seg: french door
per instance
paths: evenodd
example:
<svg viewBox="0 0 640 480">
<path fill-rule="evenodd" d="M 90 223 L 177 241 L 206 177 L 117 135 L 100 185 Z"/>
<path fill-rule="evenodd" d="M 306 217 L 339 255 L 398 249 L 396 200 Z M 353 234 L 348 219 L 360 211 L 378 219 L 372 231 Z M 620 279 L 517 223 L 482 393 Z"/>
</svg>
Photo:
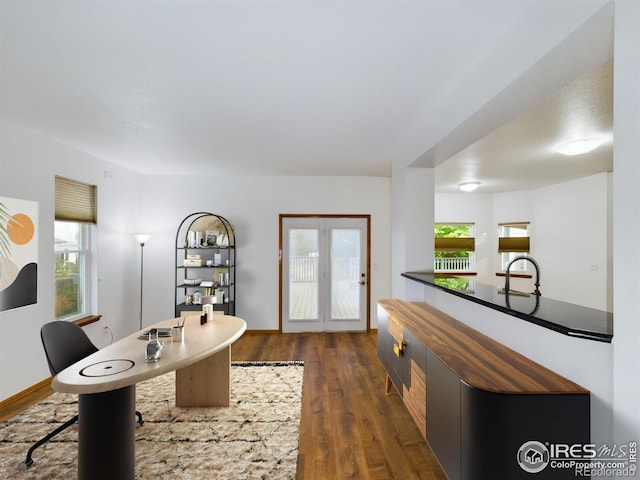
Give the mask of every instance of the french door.
<svg viewBox="0 0 640 480">
<path fill-rule="evenodd" d="M 281 255 L 280 270 L 281 286 L 281 323 L 283 332 L 324 331 L 364 331 L 368 330 L 369 318 L 369 216 L 306 216 L 280 215 Z"/>
</svg>

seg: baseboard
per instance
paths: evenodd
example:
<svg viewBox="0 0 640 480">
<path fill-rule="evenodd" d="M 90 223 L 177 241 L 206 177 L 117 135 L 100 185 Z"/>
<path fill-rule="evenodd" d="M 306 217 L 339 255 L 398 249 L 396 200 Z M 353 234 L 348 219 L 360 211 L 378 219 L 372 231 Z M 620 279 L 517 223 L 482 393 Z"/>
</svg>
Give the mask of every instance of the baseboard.
<svg viewBox="0 0 640 480">
<path fill-rule="evenodd" d="M 0 421 L 5 421 L 23 410 L 27 407 L 49 396 L 52 392 L 51 385 L 52 377 L 49 377 L 6 399 L 0 402 Z"/>
<path fill-rule="evenodd" d="M 261 330 L 248 329 L 244 332 L 247 334 L 278 334 L 283 333 L 279 330 L 273 330 L 269 329 Z M 371 328 L 369 329 L 369 333 L 377 333 L 377 327 L 375 328 Z M 298 333 L 309 333 L 307 332 L 295 332 Z M 317 333 L 321 333 L 323 332 L 319 332 Z"/>
<path fill-rule="evenodd" d="M 252 330 L 247 329 L 244 333 L 251 334 L 277 334 L 282 333 L 278 330 L 276 329 L 274 330 L 269 329 L 267 330 L 250 329 Z"/>
</svg>

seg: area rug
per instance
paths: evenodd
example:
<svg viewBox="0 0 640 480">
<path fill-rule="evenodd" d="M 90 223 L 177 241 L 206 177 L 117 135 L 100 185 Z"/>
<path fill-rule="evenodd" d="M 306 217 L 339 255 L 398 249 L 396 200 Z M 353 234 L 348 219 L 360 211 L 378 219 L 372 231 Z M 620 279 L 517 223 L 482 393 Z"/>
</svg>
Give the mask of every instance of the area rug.
<svg viewBox="0 0 640 480">
<path fill-rule="evenodd" d="M 303 372 L 303 362 L 234 362 L 231 369 L 231 405 L 227 408 L 179 408 L 175 406 L 175 374 L 171 373 L 140 383 L 136 388 L 136 407 L 144 417 L 144 425 L 136 428 L 136 479 L 295 479 L 297 460 Z M 32 467 L 24 471 L 17 468 L 33 443 L 77 412 L 77 395 L 56 393 L 0 425 L 0 479 L 72 479 L 77 477 L 77 427 L 73 426 L 36 450 Z"/>
</svg>

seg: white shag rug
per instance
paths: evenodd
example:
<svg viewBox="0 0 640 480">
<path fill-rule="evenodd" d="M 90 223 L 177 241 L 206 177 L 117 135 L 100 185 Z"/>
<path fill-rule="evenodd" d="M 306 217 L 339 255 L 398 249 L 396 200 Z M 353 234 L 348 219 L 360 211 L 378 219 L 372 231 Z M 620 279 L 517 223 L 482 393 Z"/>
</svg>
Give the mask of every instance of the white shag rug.
<svg viewBox="0 0 640 480">
<path fill-rule="evenodd" d="M 136 479 L 215 479 L 236 480 L 271 479 L 295 479 L 297 459 L 303 376 L 303 362 L 234 362 L 231 369 L 231 405 L 227 408 L 179 408 L 175 406 L 175 373 L 169 373 L 141 383 L 136 386 L 136 409 L 142 413 L 145 424 L 136 428 Z M 55 393 L 46 399 L 0 425 L 0 479 L 77 479 L 77 428 L 72 426 L 33 453 L 34 464 L 27 470 L 19 470 L 18 465 L 23 461 L 30 446 L 40 438 L 77 413 L 77 395 Z"/>
</svg>

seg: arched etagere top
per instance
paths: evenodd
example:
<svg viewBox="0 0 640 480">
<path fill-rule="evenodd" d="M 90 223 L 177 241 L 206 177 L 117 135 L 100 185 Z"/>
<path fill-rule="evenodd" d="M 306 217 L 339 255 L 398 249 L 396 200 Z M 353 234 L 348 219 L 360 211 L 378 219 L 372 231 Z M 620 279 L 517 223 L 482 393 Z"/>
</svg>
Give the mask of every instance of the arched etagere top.
<svg viewBox="0 0 640 480">
<path fill-rule="evenodd" d="M 176 262 L 175 267 L 176 275 L 175 316 L 179 317 L 191 312 L 202 310 L 204 304 L 212 304 L 214 310 L 230 315 L 235 315 L 237 277 L 236 272 L 236 242 L 235 229 L 229 220 L 220 215 L 209 212 L 195 212 L 184 218 L 177 229 L 175 242 L 176 254 Z"/>
</svg>

